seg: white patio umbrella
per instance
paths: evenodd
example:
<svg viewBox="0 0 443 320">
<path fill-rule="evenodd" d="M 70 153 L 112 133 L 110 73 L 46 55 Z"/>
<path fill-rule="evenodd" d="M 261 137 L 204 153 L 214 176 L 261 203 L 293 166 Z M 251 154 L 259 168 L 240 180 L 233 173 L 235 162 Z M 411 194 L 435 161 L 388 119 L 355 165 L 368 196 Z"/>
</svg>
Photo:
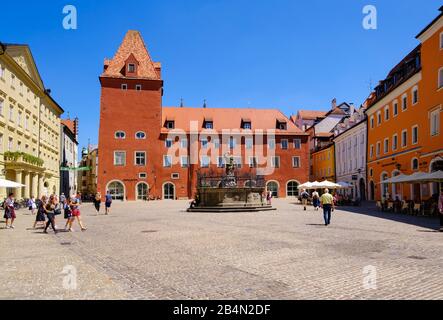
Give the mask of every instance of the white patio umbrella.
<svg viewBox="0 0 443 320">
<path fill-rule="evenodd" d="M 428 175 L 428 177 L 426 177 L 426 180 L 430 182 L 443 182 L 443 171 L 436 171 L 438 172 L 434 172 Z"/>
<path fill-rule="evenodd" d="M 0 187 L 11 188 L 18 188 L 26 186 L 24 185 L 13 181 L 2 179 L 0 179 Z"/>
<path fill-rule="evenodd" d="M 319 182 L 319 187 L 322 188 L 335 189 L 340 188 L 342 187 L 338 184 L 331 182 L 327 180 L 324 181 L 320 183 Z"/>
<path fill-rule="evenodd" d="M 397 183 L 402 182 L 400 181 L 410 176 L 402 174 L 401 175 L 395 176 L 391 178 L 389 178 L 380 182 L 380 184 L 389 183 Z"/>
<path fill-rule="evenodd" d="M 397 177 L 400 177 L 393 182 L 390 183 L 418 183 L 424 179 L 429 174 L 422 172 L 417 172 L 411 175 L 403 175 Z"/>
<path fill-rule="evenodd" d="M 308 182 L 304 183 L 298 186 L 298 189 L 310 189 L 312 188 L 312 184 L 311 182 Z"/>
</svg>

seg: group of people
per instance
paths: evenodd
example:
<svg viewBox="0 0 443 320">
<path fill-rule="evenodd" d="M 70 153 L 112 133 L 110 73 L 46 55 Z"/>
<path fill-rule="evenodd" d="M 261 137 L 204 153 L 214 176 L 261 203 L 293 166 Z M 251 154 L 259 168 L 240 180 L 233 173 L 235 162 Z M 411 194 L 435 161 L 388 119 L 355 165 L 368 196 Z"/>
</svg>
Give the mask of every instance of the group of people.
<svg viewBox="0 0 443 320">
<path fill-rule="evenodd" d="M 112 204 L 112 196 L 109 191 L 108 191 L 106 195 L 105 196 L 105 215 L 107 215 L 110 213 L 110 209 Z M 94 197 L 93 202 L 98 215 L 99 211 L 100 212 L 101 203 L 102 201 L 102 197 L 100 192 L 98 192 Z"/>
<path fill-rule="evenodd" d="M 329 189 L 325 189 L 323 195 L 322 193 L 321 197 L 317 191 L 313 191 L 311 196 L 304 188 L 300 195 L 305 212 L 307 209 L 308 199 L 312 197 L 312 201 L 315 211 L 318 211 L 320 207 L 323 208 L 324 221 L 326 226 L 330 225 L 332 213 L 335 209 L 336 201 L 336 197 L 329 193 Z"/>
</svg>

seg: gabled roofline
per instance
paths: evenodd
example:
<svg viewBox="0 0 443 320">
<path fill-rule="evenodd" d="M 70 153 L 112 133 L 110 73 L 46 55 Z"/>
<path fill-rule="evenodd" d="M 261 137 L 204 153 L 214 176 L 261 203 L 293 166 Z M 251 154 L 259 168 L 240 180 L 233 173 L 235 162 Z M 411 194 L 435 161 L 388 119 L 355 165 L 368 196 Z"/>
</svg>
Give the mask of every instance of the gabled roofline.
<svg viewBox="0 0 443 320">
<path fill-rule="evenodd" d="M 416 36 L 416 40 L 417 39 L 433 26 L 443 15 L 443 7 L 442 5 L 439 9 L 439 10 L 441 13 L 429 24 Z"/>
</svg>

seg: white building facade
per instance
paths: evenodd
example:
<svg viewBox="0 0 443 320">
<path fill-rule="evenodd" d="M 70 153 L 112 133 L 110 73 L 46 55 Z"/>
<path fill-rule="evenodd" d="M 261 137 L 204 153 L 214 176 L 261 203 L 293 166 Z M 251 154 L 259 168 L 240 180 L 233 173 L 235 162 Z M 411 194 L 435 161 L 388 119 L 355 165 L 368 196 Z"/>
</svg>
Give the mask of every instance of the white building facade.
<svg viewBox="0 0 443 320">
<path fill-rule="evenodd" d="M 363 201 L 367 200 L 366 179 L 366 167 L 367 125 L 363 110 L 361 110 L 350 118 L 345 120 L 344 125 L 345 130 L 341 132 L 336 132 L 337 136 L 334 138 L 335 148 L 336 174 L 336 178 L 337 182 L 346 182 L 352 186 L 348 189 L 344 189 L 340 192 L 347 195 L 353 199 L 359 199 Z"/>
</svg>

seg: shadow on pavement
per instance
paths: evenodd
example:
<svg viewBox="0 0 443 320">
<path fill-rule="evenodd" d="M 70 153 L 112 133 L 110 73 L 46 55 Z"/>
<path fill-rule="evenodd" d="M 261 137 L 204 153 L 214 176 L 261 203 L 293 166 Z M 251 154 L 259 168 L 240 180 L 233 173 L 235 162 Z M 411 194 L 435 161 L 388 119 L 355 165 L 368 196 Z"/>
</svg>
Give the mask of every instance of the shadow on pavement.
<svg viewBox="0 0 443 320">
<path fill-rule="evenodd" d="M 405 214 L 398 213 L 384 212 L 379 211 L 375 206 L 369 203 L 365 203 L 360 207 L 337 207 L 338 210 L 343 211 L 366 215 L 369 216 L 384 219 L 417 226 L 429 229 L 432 229 L 437 231 L 440 227 L 438 218 L 434 217 L 427 217 L 423 216 L 421 217 L 413 216 Z M 434 232 L 432 231 L 422 231 L 425 232 Z"/>
</svg>

